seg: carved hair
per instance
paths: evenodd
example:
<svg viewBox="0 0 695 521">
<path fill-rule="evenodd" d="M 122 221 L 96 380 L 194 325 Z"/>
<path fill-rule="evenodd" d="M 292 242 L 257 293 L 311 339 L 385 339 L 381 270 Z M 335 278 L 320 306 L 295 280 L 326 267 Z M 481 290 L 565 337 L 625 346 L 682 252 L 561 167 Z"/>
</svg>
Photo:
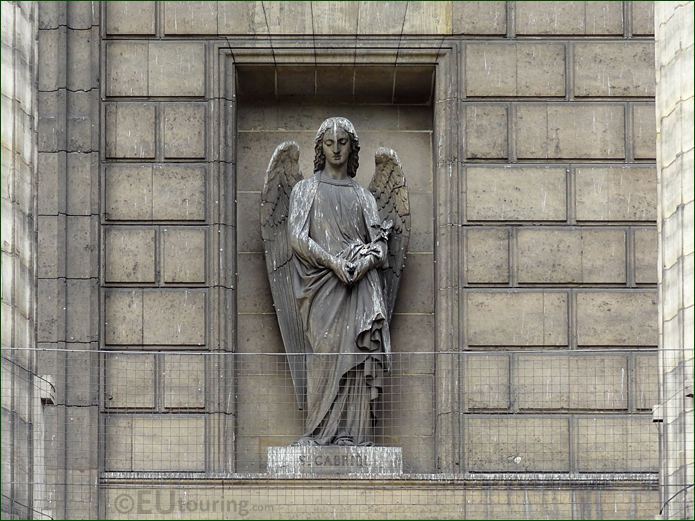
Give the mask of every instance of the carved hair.
<svg viewBox="0 0 695 521">
<path fill-rule="evenodd" d="M 356 176 L 359 163 L 359 139 L 353 125 L 347 118 L 341 117 L 333 117 L 325 120 L 318 129 L 315 139 L 315 148 L 314 171 L 317 172 L 324 169 L 326 160 L 325 155 L 322 148 L 325 132 L 334 126 L 343 130 L 347 133 L 349 138 L 351 147 L 347 163 L 347 173 L 351 178 Z"/>
</svg>

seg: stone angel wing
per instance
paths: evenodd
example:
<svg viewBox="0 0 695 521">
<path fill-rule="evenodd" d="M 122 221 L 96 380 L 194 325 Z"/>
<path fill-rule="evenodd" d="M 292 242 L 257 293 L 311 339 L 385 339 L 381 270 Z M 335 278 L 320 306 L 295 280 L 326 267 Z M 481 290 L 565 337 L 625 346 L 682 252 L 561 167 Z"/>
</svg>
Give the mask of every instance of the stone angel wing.
<svg viewBox="0 0 695 521">
<path fill-rule="evenodd" d="M 260 212 L 261 232 L 264 245 L 266 264 L 274 305 L 293 381 L 298 407 L 303 410 L 306 393 L 306 354 L 309 349 L 304 333 L 301 318 L 292 287 L 292 260 L 293 253 L 288 240 L 288 223 L 290 195 L 295 184 L 303 179 L 299 166 L 299 148 L 296 142 L 290 141 L 279 144 L 273 154 L 266 172 L 261 197 Z"/>
<path fill-rule="evenodd" d="M 411 224 L 409 200 L 405 177 L 399 160 L 395 151 L 381 147 L 375 153 L 375 172 L 369 186 L 369 190 L 375 197 L 379 214 L 382 222 L 391 221 L 392 225 L 389 236 L 387 262 L 381 267 L 381 276 L 384 289 L 385 301 L 390 319 L 394 309 L 402 271 L 404 267 L 407 248 L 410 236 Z"/>
</svg>

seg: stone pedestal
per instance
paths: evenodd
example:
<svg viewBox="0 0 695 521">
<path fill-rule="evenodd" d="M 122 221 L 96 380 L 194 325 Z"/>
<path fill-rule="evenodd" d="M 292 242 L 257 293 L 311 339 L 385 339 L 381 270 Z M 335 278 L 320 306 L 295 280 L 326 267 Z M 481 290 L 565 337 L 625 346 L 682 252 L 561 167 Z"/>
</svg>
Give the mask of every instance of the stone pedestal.
<svg viewBox="0 0 695 521">
<path fill-rule="evenodd" d="M 306 477 L 331 475 L 350 476 L 370 476 L 377 477 L 398 475 L 402 474 L 402 449 L 398 447 L 378 447 L 330 446 L 326 447 L 314 446 L 289 446 L 285 447 L 269 447 L 267 455 L 268 464 L 267 469 L 269 474 L 289 476 Z"/>
</svg>

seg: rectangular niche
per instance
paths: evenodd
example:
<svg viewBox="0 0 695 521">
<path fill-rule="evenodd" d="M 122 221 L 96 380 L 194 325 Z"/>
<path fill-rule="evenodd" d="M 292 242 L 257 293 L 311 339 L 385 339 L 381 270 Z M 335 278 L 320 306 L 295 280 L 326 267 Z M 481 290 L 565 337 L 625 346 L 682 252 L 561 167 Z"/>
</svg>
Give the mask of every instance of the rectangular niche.
<svg viewBox="0 0 695 521">
<path fill-rule="evenodd" d="M 409 187 L 412 221 L 409 254 L 391 330 L 395 371 L 387 378 L 382 415 L 377 428 L 377 444 L 403 447 L 405 472 L 434 472 L 434 363 L 432 355 L 407 354 L 434 350 L 434 302 L 433 131 L 434 65 L 324 66 L 236 65 L 235 69 L 236 111 L 236 256 L 238 271 L 236 352 L 244 354 L 236 357 L 237 405 L 236 472 L 265 472 L 267 446 L 289 444 L 303 433 L 303 413 L 296 408 L 289 369 L 285 359 L 276 353 L 284 353 L 267 280 L 259 220 L 259 204 L 265 171 L 275 146 L 286 140 L 295 140 L 300 146 L 300 168 L 305 178 L 313 174 L 314 138 L 319 125 L 330 116 L 346 116 L 354 125 L 360 139 L 360 164 L 357 181 L 367 188 L 374 171 L 374 153 L 380 145 L 395 149 L 400 157 Z"/>
</svg>

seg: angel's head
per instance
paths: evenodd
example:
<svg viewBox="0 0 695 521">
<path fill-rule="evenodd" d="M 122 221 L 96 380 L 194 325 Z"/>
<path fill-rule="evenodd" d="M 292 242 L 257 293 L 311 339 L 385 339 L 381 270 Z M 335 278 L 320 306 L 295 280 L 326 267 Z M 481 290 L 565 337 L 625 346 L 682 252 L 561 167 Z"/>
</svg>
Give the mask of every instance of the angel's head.
<svg viewBox="0 0 695 521">
<path fill-rule="evenodd" d="M 351 177 L 355 177 L 359 164 L 359 139 L 353 125 L 346 117 L 332 117 L 324 121 L 317 132 L 315 140 L 315 148 L 314 171 L 318 172 L 325 168 L 327 157 L 332 164 L 339 165 L 347 162 L 347 174 Z"/>
</svg>

